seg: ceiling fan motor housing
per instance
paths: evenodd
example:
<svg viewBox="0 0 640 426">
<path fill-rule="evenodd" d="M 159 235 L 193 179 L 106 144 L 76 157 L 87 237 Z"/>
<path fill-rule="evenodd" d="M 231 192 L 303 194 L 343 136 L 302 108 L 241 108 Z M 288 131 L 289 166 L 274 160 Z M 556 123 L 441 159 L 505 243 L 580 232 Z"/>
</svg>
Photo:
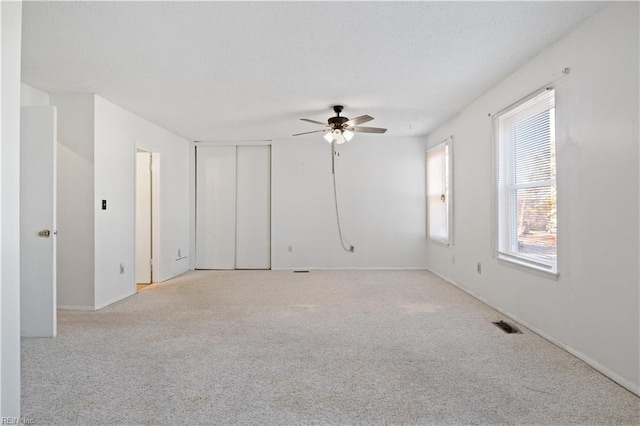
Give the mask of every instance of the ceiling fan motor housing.
<svg viewBox="0 0 640 426">
<path fill-rule="evenodd" d="M 348 117 L 342 117 L 338 116 L 336 117 L 332 117 L 328 119 L 328 123 L 331 127 L 336 128 L 341 128 L 343 124 L 344 123 L 348 121 Z"/>
<path fill-rule="evenodd" d="M 333 109 L 336 114 L 336 117 L 332 117 L 328 119 L 328 125 L 334 129 L 341 129 L 343 124 L 344 123 L 348 121 L 348 117 L 340 117 L 340 113 L 341 113 L 343 109 L 343 105 L 335 105 L 334 104 Z"/>
</svg>

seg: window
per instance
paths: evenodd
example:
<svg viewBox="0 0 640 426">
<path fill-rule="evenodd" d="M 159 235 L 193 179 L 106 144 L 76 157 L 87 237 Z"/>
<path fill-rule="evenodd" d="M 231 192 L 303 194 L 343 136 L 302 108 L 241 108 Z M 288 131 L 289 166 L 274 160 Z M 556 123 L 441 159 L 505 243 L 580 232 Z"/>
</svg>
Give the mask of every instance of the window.
<svg viewBox="0 0 640 426">
<path fill-rule="evenodd" d="M 437 146 L 427 151 L 426 161 L 427 205 L 427 223 L 428 237 L 437 242 L 449 245 L 450 241 L 451 219 L 450 215 L 451 211 L 451 190 L 450 186 L 451 166 L 451 139 L 448 140 Z"/>
<path fill-rule="evenodd" d="M 497 255 L 501 258 L 556 273 L 557 269 L 557 215 L 556 192 L 555 105 L 555 91 L 551 88 L 546 88 L 496 115 L 494 121 L 497 161 Z"/>
</svg>

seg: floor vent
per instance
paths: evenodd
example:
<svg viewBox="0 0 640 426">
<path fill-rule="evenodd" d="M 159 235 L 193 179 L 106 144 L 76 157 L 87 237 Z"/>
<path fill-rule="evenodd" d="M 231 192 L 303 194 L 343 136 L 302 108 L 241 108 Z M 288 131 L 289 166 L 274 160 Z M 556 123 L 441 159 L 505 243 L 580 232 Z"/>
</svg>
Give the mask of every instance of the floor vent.
<svg viewBox="0 0 640 426">
<path fill-rule="evenodd" d="M 503 321 L 498 321 L 500 322 L 494 322 L 492 323 L 501 329 L 506 333 L 509 334 L 522 334 L 522 331 L 521 331 L 516 327 L 508 323 Z"/>
<path fill-rule="evenodd" d="M 295 270 L 292 272 L 297 273 L 309 273 L 309 270 Z"/>
</svg>

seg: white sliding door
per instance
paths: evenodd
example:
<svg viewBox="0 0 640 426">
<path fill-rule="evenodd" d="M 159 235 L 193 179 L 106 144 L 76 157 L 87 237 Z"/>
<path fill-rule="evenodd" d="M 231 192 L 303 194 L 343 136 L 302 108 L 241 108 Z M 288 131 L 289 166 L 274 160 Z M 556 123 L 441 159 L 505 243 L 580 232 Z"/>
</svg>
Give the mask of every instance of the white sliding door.
<svg viewBox="0 0 640 426">
<path fill-rule="evenodd" d="M 197 147 L 196 186 L 196 269 L 235 269 L 235 262 L 236 180 L 236 146 L 222 146 L 220 147 Z"/>
<path fill-rule="evenodd" d="M 236 193 L 236 269 L 270 269 L 270 146 L 264 145 L 260 146 L 237 146 Z"/>
<path fill-rule="evenodd" d="M 250 146 L 198 146 L 196 154 L 196 269 L 270 269 L 270 220 L 270 183 L 270 146 L 260 145 Z"/>
</svg>

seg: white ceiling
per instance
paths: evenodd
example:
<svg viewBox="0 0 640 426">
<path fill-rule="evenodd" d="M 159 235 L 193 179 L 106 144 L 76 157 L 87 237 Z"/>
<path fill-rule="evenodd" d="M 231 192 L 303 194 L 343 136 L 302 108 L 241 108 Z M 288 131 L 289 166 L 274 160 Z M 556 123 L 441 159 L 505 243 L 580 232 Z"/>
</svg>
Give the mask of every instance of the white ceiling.
<svg viewBox="0 0 640 426">
<path fill-rule="evenodd" d="M 345 105 L 344 116 L 371 115 L 377 119 L 367 125 L 389 128 L 388 136 L 425 135 L 603 6 L 592 2 L 132 2 L 24 2 L 23 7 L 23 51 L 22 78 L 25 83 L 51 93 L 66 91 L 93 92 L 190 140 L 252 140 L 289 138 L 290 134 L 318 129 L 298 118 L 324 121 L 333 114 L 330 107 L 337 103 Z"/>
</svg>

